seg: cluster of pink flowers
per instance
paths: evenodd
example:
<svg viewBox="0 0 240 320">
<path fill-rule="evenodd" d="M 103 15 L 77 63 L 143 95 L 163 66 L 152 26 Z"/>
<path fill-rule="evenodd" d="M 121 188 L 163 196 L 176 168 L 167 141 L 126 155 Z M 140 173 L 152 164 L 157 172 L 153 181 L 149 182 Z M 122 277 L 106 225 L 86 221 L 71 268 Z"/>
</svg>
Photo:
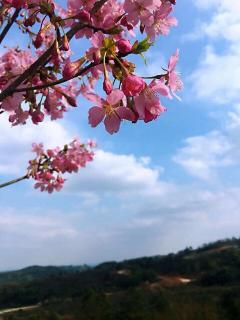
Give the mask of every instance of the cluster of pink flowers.
<svg viewBox="0 0 240 320">
<path fill-rule="evenodd" d="M 127 121 L 133 123 L 140 121 L 148 122 L 157 119 L 167 108 L 162 104 L 161 97 L 174 98 L 183 86 L 179 75 L 176 71 L 176 67 L 179 57 L 179 49 L 171 56 L 168 65 L 156 74 L 150 77 L 145 77 L 135 74 L 136 65 L 130 61 L 129 56 L 142 55 L 151 48 L 156 37 L 168 34 L 171 28 L 177 25 L 177 19 L 171 15 L 177 0 L 68 0 L 64 7 L 53 0 L 0 0 L 0 24 L 2 28 L 0 32 L 0 44 L 4 44 L 4 39 L 12 26 L 16 25 L 22 34 L 29 37 L 30 48 L 8 48 L 0 57 L 0 114 L 8 112 L 10 124 L 15 125 L 26 124 L 29 120 L 36 124 L 44 121 L 47 116 L 52 120 L 62 118 L 67 111 L 78 105 L 77 97 L 81 95 L 95 104 L 89 110 L 89 124 L 94 127 L 103 122 L 107 131 L 111 134 L 116 133 L 119 129 L 122 121 Z M 45 171 L 40 165 L 41 171 L 36 175 L 42 190 L 49 189 L 59 189 L 63 182 L 60 178 L 52 178 L 53 173 Z M 89 41 L 89 46 L 85 52 L 78 56 L 72 54 L 71 47 L 71 41 L 74 37 L 78 42 L 85 38 Z M 103 91 L 104 97 L 95 94 L 95 86 L 100 80 Z M 135 39 L 138 29 L 142 35 L 140 40 Z M 50 181 L 51 188 L 46 181 Z"/>
<path fill-rule="evenodd" d="M 167 110 L 162 104 L 160 98 L 162 96 L 172 99 L 173 96 L 176 96 L 176 91 L 182 90 L 182 82 L 178 74 L 175 70 L 179 54 L 178 50 L 170 59 L 167 70 L 165 75 L 157 76 L 148 84 L 139 76 L 126 72 L 121 83 L 121 89 L 113 89 L 110 84 L 110 89 L 106 90 L 107 97 L 103 99 L 94 93 L 90 92 L 83 92 L 83 95 L 89 100 L 97 104 L 89 110 L 89 122 L 92 127 L 96 127 L 104 118 L 104 124 L 107 131 L 111 134 L 118 132 L 122 120 L 130 121 L 134 123 L 141 119 L 146 123 L 155 119 L 163 112 Z"/>
<path fill-rule="evenodd" d="M 52 149 L 44 150 L 43 144 L 39 144 L 33 143 L 33 150 L 36 154 L 36 158 L 29 161 L 28 173 L 28 177 L 32 177 L 36 181 L 35 186 L 36 190 L 38 188 L 42 191 L 47 191 L 51 194 L 54 190 L 59 192 L 63 186 L 63 185 L 66 180 L 61 175 L 65 173 L 69 173 L 78 172 L 79 169 L 85 167 L 88 162 L 93 160 L 94 154 L 92 150 L 95 146 L 95 142 L 90 141 L 86 144 L 81 143 L 79 140 L 75 139 L 69 145 L 65 145 L 63 149 L 58 148 Z"/>
</svg>

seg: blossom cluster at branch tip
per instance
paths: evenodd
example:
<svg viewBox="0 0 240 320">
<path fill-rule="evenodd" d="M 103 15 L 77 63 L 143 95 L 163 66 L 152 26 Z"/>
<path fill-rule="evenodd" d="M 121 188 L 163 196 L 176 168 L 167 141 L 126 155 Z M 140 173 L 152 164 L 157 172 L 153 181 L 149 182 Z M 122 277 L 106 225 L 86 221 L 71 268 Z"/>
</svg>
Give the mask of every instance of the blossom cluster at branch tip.
<svg viewBox="0 0 240 320">
<path fill-rule="evenodd" d="M 158 118 L 166 109 L 162 98 L 173 99 L 184 86 L 176 67 L 179 57 L 179 49 L 169 58 L 169 64 L 150 77 L 136 74 L 136 65 L 131 61 L 131 56 L 144 55 L 154 44 L 157 37 L 168 35 L 172 27 L 177 26 L 177 20 L 172 14 L 177 0 L 67 0 L 64 6 L 53 0 L 0 0 L 0 43 L 3 47 L 0 56 L 0 115 L 6 113 L 12 126 L 24 125 L 30 122 L 37 125 L 47 119 L 56 120 L 64 117 L 65 113 L 78 106 L 78 97 L 85 98 L 93 103 L 88 112 L 88 120 L 91 127 L 95 127 L 103 122 L 106 131 L 111 134 L 118 132 L 123 121 L 135 124 L 140 121 L 147 123 Z M 92 159 L 90 151 L 75 140 L 64 150 L 56 149 L 39 154 L 42 145 L 35 145 L 34 149 L 37 153 L 37 160 L 31 161 L 29 167 L 29 175 L 36 180 L 36 187 L 50 192 L 61 188 L 65 180 L 61 177 L 62 173 L 75 171 L 82 166 L 80 159 L 86 158 L 84 164 Z M 20 47 L 25 41 L 19 42 L 19 46 L 10 48 L 5 46 L 10 26 L 17 26 L 19 34 L 29 37 L 28 48 Z M 81 50 L 72 53 L 72 38 Z M 83 38 L 89 45 L 84 52 L 82 45 Z M 71 161 L 68 157 L 71 151 L 76 160 Z M 97 88 L 102 88 L 102 93 L 96 93 Z M 82 157 L 77 157 L 79 151 Z"/>
<path fill-rule="evenodd" d="M 94 154 L 92 150 L 96 145 L 94 141 L 89 141 L 85 144 L 81 143 L 78 139 L 74 139 L 72 142 L 67 145 L 65 145 L 63 149 L 57 147 L 53 149 L 49 149 L 45 150 L 42 143 L 38 144 L 34 143 L 32 146 L 32 151 L 36 153 L 36 158 L 29 161 L 28 172 L 28 176 L 36 180 L 35 187 L 37 189 L 51 193 L 54 191 L 59 191 L 62 189 L 63 185 L 66 180 L 61 175 L 65 173 L 69 173 L 78 172 L 79 169 L 85 167 L 87 163 L 93 160 Z"/>
</svg>

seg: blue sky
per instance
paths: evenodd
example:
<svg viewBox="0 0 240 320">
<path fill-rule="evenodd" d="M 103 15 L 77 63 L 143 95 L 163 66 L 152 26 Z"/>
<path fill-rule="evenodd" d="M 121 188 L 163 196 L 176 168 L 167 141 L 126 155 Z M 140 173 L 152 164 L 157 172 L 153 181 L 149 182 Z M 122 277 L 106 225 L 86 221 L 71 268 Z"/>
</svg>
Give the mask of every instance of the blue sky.
<svg viewBox="0 0 240 320">
<path fill-rule="evenodd" d="M 79 98 L 79 108 L 71 111 L 64 120 L 43 125 L 12 128 L 3 116 L 0 120 L 0 180 L 4 181 L 25 173 L 27 161 L 31 156 L 30 150 L 32 141 L 44 142 L 49 146 L 61 145 L 75 136 L 85 138 L 92 137 L 98 141 L 98 149 L 95 161 L 77 175 L 72 175 L 61 193 L 51 195 L 39 193 L 33 189 L 30 181 L 0 190 L 0 270 L 11 269 L 34 264 L 69 264 L 96 263 L 107 260 L 118 260 L 146 255 L 161 254 L 225 237 L 239 236 L 240 220 L 240 185 L 239 181 L 240 147 L 239 137 L 240 129 L 240 58 L 240 4 L 233 4 L 228 0 L 183 0 L 177 4 L 175 14 L 179 21 L 179 27 L 172 30 L 170 37 L 160 38 L 148 55 L 148 66 L 140 65 L 137 72 L 141 75 L 156 74 L 178 46 L 181 52 L 179 68 L 185 84 L 181 103 L 176 100 L 168 102 L 168 112 L 156 121 L 146 125 L 140 124 L 135 125 L 124 123 L 117 135 L 109 136 L 102 126 L 92 130 L 87 123 L 87 109 L 91 105 Z M 77 41 L 74 46 L 75 53 L 79 50 Z"/>
</svg>

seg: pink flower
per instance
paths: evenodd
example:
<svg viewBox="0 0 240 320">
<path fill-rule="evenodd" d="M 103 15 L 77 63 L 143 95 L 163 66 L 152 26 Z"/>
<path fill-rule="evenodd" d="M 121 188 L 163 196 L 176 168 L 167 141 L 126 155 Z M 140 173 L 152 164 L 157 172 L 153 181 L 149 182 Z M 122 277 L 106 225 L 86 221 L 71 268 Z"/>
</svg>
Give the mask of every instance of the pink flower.
<svg viewBox="0 0 240 320">
<path fill-rule="evenodd" d="M 171 97 L 169 91 L 168 87 L 162 82 L 161 81 L 153 80 L 148 87 L 147 85 L 143 91 L 142 91 L 140 95 L 134 98 L 135 106 L 135 108 L 139 116 L 139 119 L 143 120 L 146 122 L 148 122 L 152 120 L 157 118 L 161 113 L 166 111 L 166 108 L 162 106 L 161 101 L 160 103 L 159 95 L 165 96 L 167 97 Z"/>
<path fill-rule="evenodd" d="M 159 9 L 154 12 L 151 20 L 149 19 L 146 23 L 146 29 L 145 27 L 146 32 L 151 39 L 152 40 L 154 40 L 156 36 L 160 34 L 163 35 L 167 35 L 169 32 L 170 27 L 178 25 L 177 24 L 177 19 L 174 17 L 169 17 L 169 14 L 173 11 L 172 6 L 170 2 L 166 2 L 161 5 Z"/>
<path fill-rule="evenodd" d="M 29 161 L 28 176 L 36 180 L 35 188 L 38 189 L 38 188 L 42 191 L 47 191 L 51 194 L 54 190 L 59 191 L 63 186 L 65 179 L 60 175 L 66 172 L 70 173 L 76 172 L 81 168 L 85 167 L 88 162 L 93 160 L 94 154 L 91 149 L 95 146 L 93 142 L 88 142 L 86 145 L 79 141 L 76 139 L 67 145 L 66 144 L 62 150 L 59 147 L 45 151 L 42 144 L 33 144 L 32 149 L 36 154 L 36 159 Z"/>
<path fill-rule="evenodd" d="M 1 108 L 6 111 L 16 111 L 19 107 L 23 101 L 24 99 L 23 94 L 21 93 L 16 93 L 11 96 L 10 96 L 3 100 L 2 105 L 1 103 Z"/>
<path fill-rule="evenodd" d="M 36 144 L 38 143 L 33 143 L 32 146 L 32 151 L 36 153 L 38 155 L 36 156 L 41 156 L 44 152 L 43 145 L 42 143 Z"/>
<path fill-rule="evenodd" d="M 22 109 L 20 106 L 18 109 L 13 112 L 15 113 L 11 113 L 9 117 L 9 122 L 11 122 L 13 126 L 15 126 L 19 124 L 26 124 L 26 122 L 29 116 L 29 112 L 27 111 L 22 110 Z"/>
<path fill-rule="evenodd" d="M 141 93 L 145 86 L 145 83 L 143 79 L 142 78 L 135 75 L 129 74 L 123 79 L 122 84 L 122 90 L 126 96 L 135 96 Z"/>
<path fill-rule="evenodd" d="M 179 59 L 179 50 L 177 49 L 176 53 L 171 56 L 168 65 L 168 70 L 167 68 L 168 73 L 167 78 L 167 84 L 172 92 L 176 96 L 174 93 L 177 91 L 178 91 L 182 90 L 183 86 L 183 83 L 179 75 L 175 70 L 177 63 Z"/>
<path fill-rule="evenodd" d="M 151 20 L 151 13 L 155 10 L 161 5 L 161 1 L 155 0 L 125 0 L 124 7 L 126 13 L 128 13 L 127 19 L 130 22 L 135 26 L 140 21 L 145 24 L 150 18 Z"/>
<path fill-rule="evenodd" d="M 111 134 L 115 133 L 119 130 L 120 124 L 122 119 L 126 119 L 131 120 L 132 116 L 131 110 L 126 107 L 120 104 L 124 96 L 123 92 L 118 89 L 114 89 L 111 94 L 107 96 L 106 100 L 102 99 L 94 93 L 88 93 L 84 96 L 91 101 L 95 102 L 97 105 L 89 109 L 89 122 L 92 127 L 96 127 L 104 118 L 104 124 L 107 131 Z"/>
</svg>

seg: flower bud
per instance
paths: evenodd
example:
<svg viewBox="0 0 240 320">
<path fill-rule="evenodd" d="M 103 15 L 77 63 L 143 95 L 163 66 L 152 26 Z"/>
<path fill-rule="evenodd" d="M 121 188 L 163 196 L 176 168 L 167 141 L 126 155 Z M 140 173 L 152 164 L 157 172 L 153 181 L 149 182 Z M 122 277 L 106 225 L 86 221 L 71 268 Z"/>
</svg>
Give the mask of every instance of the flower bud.
<svg viewBox="0 0 240 320">
<path fill-rule="evenodd" d="M 121 20 L 121 25 L 127 27 L 128 30 L 132 30 L 133 29 L 133 25 L 130 23 L 128 21 L 126 16 L 124 16 Z"/>
<path fill-rule="evenodd" d="M 31 114 L 32 118 L 32 122 L 35 124 L 39 124 L 38 123 L 43 121 L 44 120 L 44 116 L 43 112 L 39 111 L 41 110 L 37 110 L 35 111 Z"/>
<path fill-rule="evenodd" d="M 124 39 L 120 39 L 117 43 L 117 46 L 120 52 L 121 53 L 125 54 L 130 52 L 132 48 L 132 46 L 129 40 Z"/>
<path fill-rule="evenodd" d="M 78 19 L 82 21 L 80 22 L 84 22 L 86 23 L 90 22 L 91 16 L 90 18 L 90 14 L 89 12 L 85 10 L 82 10 L 78 13 L 77 18 Z"/>
<path fill-rule="evenodd" d="M 40 48 L 42 44 L 44 39 L 42 34 L 41 30 L 40 30 L 37 35 L 35 41 L 34 39 L 33 43 L 36 49 Z"/>
<path fill-rule="evenodd" d="M 85 57 L 84 57 L 74 62 L 71 62 L 70 59 L 67 59 L 62 71 L 63 78 L 66 80 L 69 80 L 73 78 L 81 66 L 85 61 Z"/>
<path fill-rule="evenodd" d="M 141 93 L 145 86 L 145 83 L 143 79 L 142 78 L 135 75 L 129 74 L 128 76 L 123 79 L 122 86 L 122 90 L 127 97 L 130 96 L 135 96 Z"/>
<path fill-rule="evenodd" d="M 23 24 L 24 24 L 25 27 L 30 27 L 34 25 L 35 21 L 35 16 L 33 15 L 29 17 L 30 18 L 25 19 Z"/>
<path fill-rule="evenodd" d="M 113 86 L 111 81 L 108 77 L 104 79 L 103 85 L 103 89 L 106 93 L 108 95 L 112 92 L 113 88 Z"/>
<path fill-rule="evenodd" d="M 69 46 L 68 38 L 67 37 L 65 33 L 64 36 L 63 41 L 62 48 L 64 51 L 68 51 L 70 47 Z"/>
</svg>

